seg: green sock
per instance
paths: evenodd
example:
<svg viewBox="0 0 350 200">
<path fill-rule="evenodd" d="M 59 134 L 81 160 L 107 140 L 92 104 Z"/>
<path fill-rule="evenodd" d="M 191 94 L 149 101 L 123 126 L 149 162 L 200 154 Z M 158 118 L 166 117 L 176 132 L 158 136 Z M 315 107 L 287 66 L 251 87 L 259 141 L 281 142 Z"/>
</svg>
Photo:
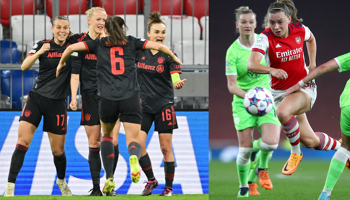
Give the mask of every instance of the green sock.
<svg viewBox="0 0 350 200">
<path fill-rule="evenodd" d="M 255 184 L 257 176 L 255 169 L 256 171 L 256 166 L 260 166 L 259 165 L 260 161 L 260 151 L 259 151 L 256 156 L 255 160 L 256 164 L 253 164 L 253 162 L 251 162 L 251 167 L 249 172 L 248 181 L 249 182 L 254 182 Z M 252 165 L 255 165 L 255 167 L 252 168 Z"/>
<path fill-rule="evenodd" d="M 268 164 L 271 151 L 267 151 L 269 152 L 261 150 L 260 151 L 260 161 L 259 168 L 266 169 L 268 168 Z"/>
<path fill-rule="evenodd" d="M 259 140 L 254 140 L 253 143 L 253 151 L 257 151 L 261 150 L 260 143 L 262 139 L 262 138 L 257 139 Z"/>
<path fill-rule="evenodd" d="M 240 185 L 245 186 L 243 185 L 248 185 L 248 175 L 250 167 L 250 164 L 245 165 L 247 166 L 242 166 L 237 164 L 237 169 Z"/>
<path fill-rule="evenodd" d="M 255 151 L 259 150 L 260 157 L 260 161 L 259 168 L 265 169 L 269 168 L 268 167 L 269 158 L 271 151 L 268 152 L 261 149 L 260 144 L 260 143 L 262 139 L 262 138 L 257 139 L 259 140 L 254 140 L 253 143 L 253 150 Z"/>
<path fill-rule="evenodd" d="M 338 160 L 334 158 L 332 158 L 330 165 L 330 167 L 327 175 L 326 182 L 324 188 L 329 190 L 333 190 L 333 188 L 343 171 L 345 166 L 345 163 Z"/>
</svg>

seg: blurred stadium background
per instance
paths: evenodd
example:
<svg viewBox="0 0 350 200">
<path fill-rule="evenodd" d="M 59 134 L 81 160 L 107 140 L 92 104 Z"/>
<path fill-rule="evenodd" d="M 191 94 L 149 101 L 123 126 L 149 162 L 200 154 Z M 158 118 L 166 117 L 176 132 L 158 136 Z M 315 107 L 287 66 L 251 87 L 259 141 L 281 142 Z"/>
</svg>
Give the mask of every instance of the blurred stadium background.
<svg viewBox="0 0 350 200">
<path fill-rule="evenodd" d="M 212 196 L 213 193 L 230 194 L 235 196 L 238 191 L 238 178 L 236 170 L 235 159 L 238 152 L 238 142 L 232 116 L 232 95 L 228 92 L 225 71 L 225 62 L 226 50 L 239 36 L 235 31 L 235 9 L 241 6 L 249 6 L 257 15 L 257 27 L 255 32 L 259 34 L 263 30 L 262 26 L 263 20 L 269 6 L 274 0 L 265 1 L 255 0 L 237 1 L 223 0 L 217 3 L 210 3 L 211 20 L 210 35 L 210 71 L 209 86 L 210 106 L 209 121 L 210 175 L 210 199 L 227 199 L 231 196 Z M 348 34 L 350 33 L 350 26 L 346 25 L 350 18 L 347 11 L 350 4 L 348 1 L 329 1 L 325 0 L 313 1 L 293 0 L 298 10 L 298 17 L 304 20 L 303 24 L 309 27 L 316 38 L 317 44 L 317 66 L 335 57 L 349 52 Z M 349 77 L 349 72 L 340 73 L 337 71 L 333 71 L 317 79 L 318 95 L 316 102 L 312 110 L 307 113 L 309 122 L 314 131 L 322 131 L 337 139 L 341 137 L 339 124 L 340 118 L 339 98 Z M 315 180 L 308 182 L 301 177 L 300 183 L 305 182 L 302 188 L 309 188 L 316 192 L 313 199 L 317 198 L 323 187 L 329 164 L 335 151 L 323 152 L 303 147 L 304 159 L 300 166 L 306 161 L 314 161 L 316 167 L 324 168 L 317 174 L 323 178 L 317 179 L 318 186 L 314 186 Z M 280 165 L 272 164 L 270 168 L 278 167 L 271 170 L 270 176 L 273 182 L 278 180 L 284 162 L 288 159 L 290 153 L 285 134 L 281 131 L 281 138 L 279 148 L 273 153 L 272 162 L 276 162 Z M 346 169 L 342 176 L 348 179 L 349 173 Z M 280 199 L 269 196 L 265 196 L 260 199 Z M 261 133 L 254 132 L 254 138 L 259 138 Z M 334 188 L 346 187 L 339 183 Z M 309 56 L 305 52 L 307 65 Z M 287 181 L 278 182 L 287 185 Z M 285 200 L 286 194 L 280 194 Z M 348 193 L 344 199 L 350 199 Z M 294 195 L 289 199 L 297 199 Z M 225 183 L 220 185 L 219 181 Z M 276 192 L 272 190 L 270 194 Z"/>
<path fill-rule="evenodd" d="M 60 15 L 65 15 L 70 19 L 71 32 L 76 33 L 88 31 L 87 18 L 84 12 L 94 6 L 104 7 L 108 15 L 118 15 L 124 18 L 128 27 L 126 34 L 141 37 L 147 38 L 146 31 L 149 12 L 160 11 L 163 19 L 167 26 L 167 38 L 165 44 L 172 49 L 184 63 L 181 78 L 187 78 L 185 88 L 175 91 L 175 109 L 177 113 L 180 128 L 174 132 L 174 150 L 177 164 L 174 189 L 175 194 L 208 194 L 208 108 L 209 100 L 208 96 L 209 52 L 209 0 L 1 0 L 0 7 L 0 69 L 1 73 L 0 82 L 0 121 L 1 125 L 0 146 L 0 179 L 0 195 L 4 191 L 6 183 L 10 159 L 17 140 L 18 116 L 29 92 L 38 75 L 38 60 L 30 70 L 23 73 L 20 69 L 21 63 L 36 42 L 46 38 L 52 38 L 51 22 L 54 17 Z M 59 194 L 59 189 L 54 185 L 55 173 L 47 138 L 39 125 L 16 185 L 15 195 L 42 194 Z M 80 112 L 68 112 L 69 117 L 66 149 L 68 162 L 67 171 L 67 179 L 74 194 L 87 194 L 91 183 L 87 162 L 87 142 L 84 130 L 79 124 Z M 116 192 L 120 194 L 139 194 L 144 186 L 140 182 L 137 186 L 131 184 L 128 177 L 127 152 L 120 151 L 123 158 L 118 165 L 121 171 L 121 176 L 116 182 Z M 163 162 L 159 147 L 157 133 L 151 133 L 147 142 L 147 147 L 151 155 L 156 175 L 164 177 Z M 126 142 L 121 129 L 120 145 Z M 43 185 L 39 180 L 47 180 L 49 184 Z M 101 171 L 101 183 L 103 183 L 104 171 Z M 161 193 L 161 186 L 154 194 Z M 70 160 L 78 161 L 74 165 Z M 67 105 L 71 102 L 68 96 Z M 164 182 L 163 178 L 158 179 Z"/>
</svg>

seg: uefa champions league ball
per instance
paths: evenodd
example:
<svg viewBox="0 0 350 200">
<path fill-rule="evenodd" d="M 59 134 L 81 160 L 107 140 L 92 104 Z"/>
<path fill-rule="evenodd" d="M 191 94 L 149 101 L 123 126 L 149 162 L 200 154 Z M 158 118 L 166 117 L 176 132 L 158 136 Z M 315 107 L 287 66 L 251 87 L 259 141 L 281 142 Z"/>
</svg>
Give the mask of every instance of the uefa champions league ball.
<svg viewBox="0 0 350 200">
<path fill-rule="evenodd" d="M 256 87 L 247 91 L 247 92 L 244 97 L 243 103 L 245 108 L 248 113 L 254 116 L 263 116 L 269 113 L 272 109 L 274 103 L 273 98 L 271 93 L 268 89 L 260 87 Z"/>
</svg>

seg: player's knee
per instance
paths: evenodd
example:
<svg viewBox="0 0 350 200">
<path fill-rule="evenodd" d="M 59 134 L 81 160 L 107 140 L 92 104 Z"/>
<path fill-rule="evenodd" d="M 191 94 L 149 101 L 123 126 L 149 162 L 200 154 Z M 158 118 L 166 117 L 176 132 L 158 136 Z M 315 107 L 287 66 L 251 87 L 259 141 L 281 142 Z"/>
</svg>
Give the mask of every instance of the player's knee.
<svg viewBox="0 0 350 200">
<path fill-rule="evenodd" d="M 317 148 L 318 146 L 318 145 L 317 141 L 314 140 L 310 138 L 306 138 L 308 139 L 303 139 L 302 141 L 303 145 L 307 148 Z"/>
<path fill-rule="evenodd" d="M 94 148 L 99 148 L 100 146 L 100 142 L 98 141 L 89 141 L 89 147 Z"/>
<path fill-rule="evenodd" d="M 52 150 L 52 154 L 56 157 L 59 157 L 63 155 L 64 151 L 63 149 L 61 150 Z"/>
<path fill-rule="evenodd" d="M 170 146 L 170 148 L 168 147 L 162 147 L 161 149 L 162 153 L 164 156 L 165 157 L 170 155 L 171 153 L 172 155 L 172 150 Z"/>
<path fill-rule="evenodd" d="M 253 148 L 241 147 L 240 146 L 239 151 L 236 161 L 238 165 L 244 166 L 248 164 L 250 160 L 251 153 L 253 152 Z"/>
<path fill-rule="evenodd" d="M 261 141 L 260 144 L 261 149 L 265 151 L 273 151 L 277 149 L 278 145 L 278 143 L 271 145 L 264 143 L 266 142 Z"/>
<path fill-rule="evenodd" d="M 278 109 L 277 107 L 276 112 L 276 114 L 279 120 L 279 121 L 284 122 L 288 121 L 290 118 L 291 117 L 289 113 L 282 109 Z"/>
</svg>

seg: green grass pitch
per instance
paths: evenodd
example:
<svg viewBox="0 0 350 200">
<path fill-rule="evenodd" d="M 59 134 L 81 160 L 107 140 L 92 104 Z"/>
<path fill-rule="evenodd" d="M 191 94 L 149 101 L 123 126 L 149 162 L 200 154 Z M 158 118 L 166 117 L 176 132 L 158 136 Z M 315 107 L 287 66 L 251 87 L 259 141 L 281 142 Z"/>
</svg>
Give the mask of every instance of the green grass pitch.
<svg viewBox="0 0 350 200">
<path fill-rule="evenodd" d="M 317 200 L 324 186 L 330 162 L 324 161 L 312 161 L 303 160 L 300 164 L 296 172 L 290 176 L 282 175 L 281 170 L 285 162 L 286 161 L 271 161 L 269 164 L 269 173 L 273 186 L 273 190 L 266 190 L 259 185 L 258 191 L 260 192 L 260 196 L 250 196 L 249 199 L 280 200 Z M 239 185 L 236 166 L 235 162 L 228 163 L 216 162 L 209 162 L 209 192 L 210 200 L 227 200 L 238 199 L 237 196 L 239 188 Z M 350 171 L 346 168 L 345 168 L 340 178 L 336 184 L 333 191 L 332 190 L 331 200 L 350 200 L 350 188 L 348 184 L 350 180 Z"/>
</svg>

